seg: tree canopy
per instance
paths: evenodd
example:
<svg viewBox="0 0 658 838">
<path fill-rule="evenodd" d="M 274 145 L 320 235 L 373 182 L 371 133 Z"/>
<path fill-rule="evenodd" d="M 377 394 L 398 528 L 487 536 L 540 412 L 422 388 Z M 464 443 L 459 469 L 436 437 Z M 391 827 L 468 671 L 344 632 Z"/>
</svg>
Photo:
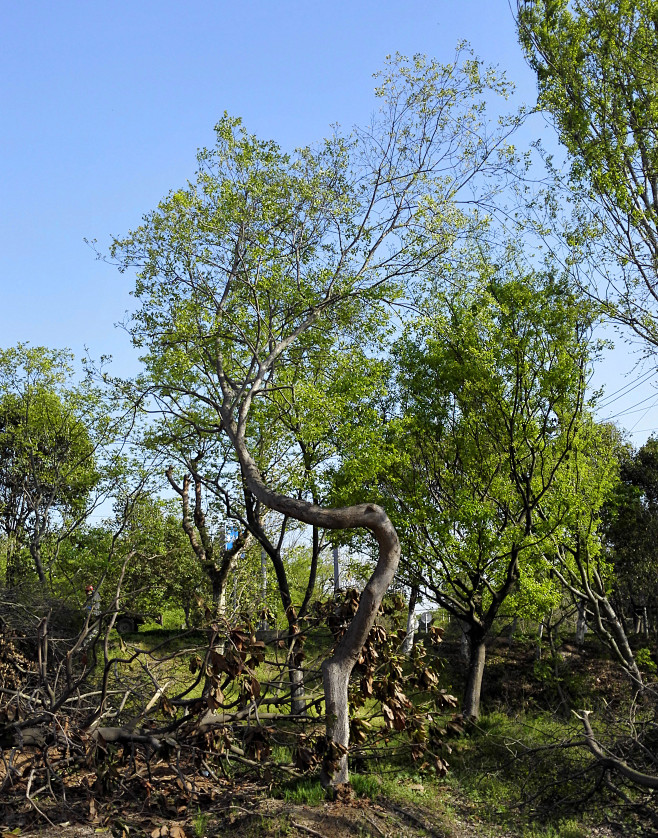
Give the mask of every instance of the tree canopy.
<svg viewBox="0 0 658 838">
<path fill-rule="evenodd" d="M 100 475 L 97 467 L 94 429 L 87 423 L 89 400 L 81 390 L 70 386 L 71 371 L 69 354 L 43 348 L 21 345 L 0 352 L 0 518 L 7 540 L 7 583 L 16 584 L 24 574 L 20 559 L 20 548 L 29 548 L 35 570 L 42 585 L 47 580 L 41 546 L 53 528 L 84 513 L 90 492 L 99 483 Z"/>
<path fill-rule="evenodd" d="M 658 69 L 655 58 L 658 47 L 658 4 L 653 0 L 534 0 L 518 3 L 519 36 L 532 68 L 537 72 L 540 105 L 554 120 L 560 139 L 569 152 L 574 189 L 572 196 L 582 209 L 569 235 L 591 247 L 593 258 L 586 267 L 594 274 L 595 293 L 604 300 L 608 314 L 633 330 L 650 347 L 658 345 L 657 313 L 658 217 Z M 589 216 L 582 214 L 584 198 Z M 588 233 L 595 237 L 587 243 Z"/>
</svg>

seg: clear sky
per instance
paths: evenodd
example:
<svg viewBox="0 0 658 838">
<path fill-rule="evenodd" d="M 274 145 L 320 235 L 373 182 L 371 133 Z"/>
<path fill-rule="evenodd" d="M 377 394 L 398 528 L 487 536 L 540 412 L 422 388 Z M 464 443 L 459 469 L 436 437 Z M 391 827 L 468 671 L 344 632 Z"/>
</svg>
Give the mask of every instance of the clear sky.
<svg viewBox="0 0 658 838">
<path fill-rule="evenodd" d="M 386 54 L 420 52 L 448 61 L 458 40 L 467 39 L 484 62 L 498 64 L 518 86 L 518 99 L 533 105 L 536 85 L 517 44 L 512 13 L 506 0 L 332 0 L 232 0 L 56 0 L 4 1 L 0 18 L 0 254 L 0 347 L 22 341 L 59 348 L 69 346 L 78 357 L 87 345 L 93 356 L 112 353 L 122 374 L 135 368 L 128 337 L 114 326 L 132 306 L 132 278 L 97 260 L 83 239 L 97 239 L 102 249 L 113 235 L 123 235 L 172 188 L 182 185 L 194 173 L 196 148 L 213 143 L 213 127 L 224 111 L 243 117 L 248 130 L 290 149 L 322 139 L 333 122 L 347 126 L 366 121 L 374 106 L 372 73 L 382 66 Z M 643 398 L 650 398 L 639 412 L 618 418 L 626 428 L 636 423 L 636 444 L 646 439 L 645 428 L 658 427 L 658 411 L 642 412 L 658 400 L 650 379 L 610 406 L 610 412 L 630 409 Z M 632 365 L 622 342 L 598 378 L 612 391 L 636 380 L 619 376 Z M 538 130 L 552 143 L 550 128 L 537 122 Z"/>
</svg>

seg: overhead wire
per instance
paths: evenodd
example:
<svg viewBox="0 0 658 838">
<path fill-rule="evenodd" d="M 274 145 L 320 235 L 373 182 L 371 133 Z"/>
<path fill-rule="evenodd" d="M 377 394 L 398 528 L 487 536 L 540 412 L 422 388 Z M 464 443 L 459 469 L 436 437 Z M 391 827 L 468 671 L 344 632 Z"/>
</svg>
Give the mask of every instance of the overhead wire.
<svg viewBox="0 0 658 838">
<path fill-rule="evenodd" d="M 632 432 L 642 420 L 649 412 L 652 408 L 656 406 L 656 403 L 658 403 L 658 398 L 655 403 L 648 408 L 646 410 L 630 429 L 630 432 Z"/>
<path fill-rule="evenodd" d="M 625 409 L 604 418 L 601 421 L 605 422 L 612 421 L 623 416 L 631 415 L 633 413 L 638 412 L 637 408 L 639 408 L 648 401 L 654 400 L 654 404 L 649 406 L 647 411 L 658 404 L 658 394 L 652 393 L 651 395 Z"/>
<path fill-rule="evenodd" d="M 598 407 L 607 407 L 645 384 L 652 377 L 656 374 L 656 370 L 652 369 L 647 372 L 639 379 L 627 384 L 606 396 L 604 396 L 598 404 Z"/>
</svg>

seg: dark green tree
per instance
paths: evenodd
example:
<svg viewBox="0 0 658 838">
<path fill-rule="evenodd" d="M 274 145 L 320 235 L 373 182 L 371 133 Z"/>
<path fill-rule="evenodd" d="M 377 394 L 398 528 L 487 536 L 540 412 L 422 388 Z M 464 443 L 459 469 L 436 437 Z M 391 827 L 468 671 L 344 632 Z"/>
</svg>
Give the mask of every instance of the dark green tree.
<svg viewBox="0 0 658 838">
<path fill-rule="evenodd" d="M 633 623 L 629 630 L 648 632 L 651 625 L 655 626 L 658 619 L 658 440 L 652 436 L 638 451 L 625 451 L 620 467 L 620 478 L 613 500 L 607 507 L 605 519 L 605 532 L 611 561 L 614 568 L 614 585 L 619 614 L 630 614 Z"/>
<path fill-rule="evenodd" d="M 32 567 L 42 585 L 46 584 L 47 568 L 42 549 L 54 530 L 64 531 L 71 522 L 85 517 L 92 491 L 100 481 L 93 435 L 96 429 L 91 425 L 89 409 L 95 398 L 68 384 L 72 373 L 69 353 L 22 345 L 0 352 L 0 520 L 6 539 L 6 581 L 9 586 L 16 585 L 29 568 L 21 564 L 22 551 L 29 551 Z"/>
</svg>

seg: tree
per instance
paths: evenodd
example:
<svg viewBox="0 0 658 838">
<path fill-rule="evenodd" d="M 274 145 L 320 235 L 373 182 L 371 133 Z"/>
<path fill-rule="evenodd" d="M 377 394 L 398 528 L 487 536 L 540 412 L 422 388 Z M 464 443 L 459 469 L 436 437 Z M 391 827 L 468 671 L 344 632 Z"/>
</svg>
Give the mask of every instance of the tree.
<svg viewBox="0 0 658 838">
<path fill-rule="evenodd" d="M 621 619 L 625 609 L 631 614 L 635 631 L 647 634 L 651 623 L 655 628 L 658 615 L 658 590 L 656 586 L 658 563 L 658 440 L 652 437 L 637 451 L 621 450 L 619 474 L 619 482 L 606 508 L 603 520 L 609 560 L 614 568 L 614 592 Z"/>
<path fill-rule="evenodd" d="M 591 268 L 601 272 L 613 257 L 612 271 L 606 274 L 607 288 L 593 288 L 593 293 L 605 300 L 608 315 L 631 328 L 650 348 L 658 346 L 657 308 L 658 298 L 658 66 L 655 59 L 658 48 L 658 3 L 654 0 L 521 0 L 518 9 L 519 36 L 531 67 L 538 73 L 539 105 L 552 116 L 561 141 L 571 156 L 572 199 L 579 205 L 578 227 L 570 231 L 571 238 L 592 249 Z"/>
<path fill-rule="evenodd" d="M 560 138 L 572 157 L 570 198 L 576 206 L 576 221 L 567 232 L 572 241 L 580 243 L 588 270 L 606 280 L 605 288 L 595 281 L 587 283 L 589 292 L 603 301 L 606 313 L 641 339 L 647 353 L 655 353 L 658 342 L 658 66 L 655 59 L 658 46 L 658 4 L 653 0 L 528 0 L 518 6 L 519 34 L 531 67 L 538 73 L 539 104 L 553 116 Z M 608 598 L 609 581 L 597 570 L 598 553 L 580 549 L 579 541 L 573 546 L 580 557 L 578 576 L 571 581 L 577 591 L 586 595 L 598 620 L 597 611 L 607 613 L 607 626 L 600 629 L 636 686 L 643 684 L 620 619 Z M 602 761 L 625 773 L 623 762 L 606 759 L 595 740 L 586 714 L 581 717 L 590 749 Z M 594 586 L 587 583 L 594 568 Z M 643 785 L 655 785 L 655 778 Z"/>
<path fill-rule="evenodd" d="M 248 534 L 239 534 L 229 548 L 211 532 L 203 506 L 203 483 L 199 470 L 199 461 L 202 457 L 197 454 L 197 458 L 187 460 L 191 470 L 183 476 L 182 485 L 177 484 L 173 474 L 173 466 L 167 467 L 166 474 L 168 482 L 181 499 L 182 511 L 181 525 L 197 560 L 198 567 L 206 574 L 211 585 L 213 605 L 218 615 L 224 612 L 227 580 L 239 554 L 247 545 L 249 539 Z M 190 497 L 193 492 L 193 505 L 190 504 Z"/>
<path fill-rule="evenodd" d="M 157 499 L 145 492 L 138 495 L 118 541 L 113 571 L 107 581 L 110 590 L 116 586 L 116 578 L 125 558 L 129 552 L 133 556 L 125 571 L 122 586 L 122 597 L 127 609 L 156 614 L 173 607 L 183 609 L 188 627 L 198 598 L 203 598 L 207 593 L 208 581 L 180 525 L 174 502 Z"/>
<path fill-rule="evenodd" d="M 135 386 L 141 398 L 152 398 L 166 415 L 173 416 L 200 440 L 227 439 L 238 465 L 241 482 L 256 503 L 317 529 L 366 528 L 379 544 L 378 562 L 362 594 L 357 613 L 323 669 L 329 747 L 324 774 L 326 784 L 346 782 L 348 734 L 347 682 L 399 561 L 399 540 L 384 510 L 370 503 L 331 510 L 314 502 L 311 489 L 288 494 L 278 474 L 264 474 L 253 446 L 258 413 L 270 394 L 285 393 L 295 375 L 304 380 L 308 355 L 361 342 L 360 327 L 398 296 L 407 280 L 432 262 L 468 229 L 483 223 L 473 204 L 477 178 L 481 179 L 479 197 L 488 201 L 513 162 L 505 140 L 514 122 L 483 130 L 484 97 L 489 91 L 504 93 L 507 85 L 472 59 L 459 55 L 454 63 L 445 66 L 417 57 L 410 61 L 397 57 L 381 76 L 380 111 L 369 126 L 348 137 L 334 136 L 317 149 L 301 149 L 293 156 L 246 133 L 239 121 L 225 117 L 216 125 L 217 146 L 200 152 L 196 182 L 170 194 L 131 236 L 115 241 L 112 251 L 122 268 L 138 267 L 136 294 L 141 304 L 130 326 L 135 344 L 144 350 L 145 373 Z M 279 423 L 268 430 L 275 440 Z"/>
<path fill-rule="evenodd" d="M 47 570 L 42 553 L 44 542 L 54 526 L 67 529 L 66 521 L 76 520 L 86 513 L 90 492 L 99 484 L 100 476 L 97 467 L 95 442 L 91 435 L 95 430 L 88 422 L 93 397 L 67 385 L 72 374 L 67 353 L 19 344 L 16 348 L 0 351 L 0 519 L 7 541 L 6 581 L 10 587 L 17 584 L 26 569 L 20 567 L 20 548 L 28 548 L 40 583 L 45 586 Z"/>
<path fill-rule="evenodd" d="M 554 539 L 555 549 L 549 559 L 554 574 L 558 577 L 577 605 L 587 608 L 593 616 L 594 628 L 608 645 L 636 687 L 642 687 L 642 679 L 621 620 L 610 598 L 613 582 L 612 567 L 604 549 L 604 532 L 602 518 L 606 504 L 612 501 L 619 476 L 619 441 L 614 429 L 606 425 L 598 426 L 591 422 L 584 424 L 579 442 L 579 449 L 569 470 L 560 477 L 560 502 L 565 518 L 565 535 L 560 539 Z"/>
<path fill-rule="evenodd" d="M 187 471 L 180 486 L 174 478 L 172 465 L 167 471 L 167 479 L 181 498 L 183 510 L 182 524 L 200 564 L 211 579 L 216 612 L 223 615 L 227 584 L 232 576 L 235 583 L 240 564 L 250 561 L 250 544 L 260 547 L 261 561 L 266 557 L 273 565 L 283 613 L 287 623 L 287 665 L 291 691 L 290 709 L 293 715 L 305 713 L 302 628 L 314 592 L 321 552 L 326 546 L 318 528 L 313 528 L 310 537 L 311 543 L 304 595 L 296 605 L 293 601 L 289 569 L 284 556 L 298 523 L 289 516 L 278 516 L 257 500 L 236 471 L 235 459 L 220 440 L 197 439 L 197 453 L 184 455 L 179 441 L 168 438 L 169 451 L 176 450 Z M 250 435 L 252 450 L 256 450 L 260 468 L 272 478 L 279 475 L 279 485 L 299 494 L 308 491 L 316 504 L 320 501 L 318 485 L 309 485 L 309 474 L 327 453 L 299 436 L 300 391 L 293 380 L 285 389 L 283 412 L 277 393 L 263 404 L 252 424 L 258 431 Z M 204 489 L 216 505 L 238 529 L 238 537 L 230 548 L 216 544 L 208 529 L 202 502 Z M 276 436 L 267 429 L 273 415 L 281 425 Z M 161 433 L 158 437 L 161 448 L 166 438 Z M 191 507 L 189 497 L 193 485 L 194 501 Z M 264 602 L 253 614 L 266 607 Z"/>
<path fill-rule="evenodd" d="M 462 710 L 466 717 L 478 717 L 487 641 L 502 606 L 513 597 L 532 604 L 534 612 L 545 610 L 561 595 L 544 568 L 543 556 L 565 532 L 565 511 L 559 499 L 563 488 L 560 478 L 572 466 L 586 420 L 585 387 L 593 350 L 589 335 L 594 311 L 570 286 L 567 278 L 550 269 L 532 270 L 512 249 L 503 255 L 469 247 L 456 269 L 454 261 L 432 275 L 421 312 L 395 347 L 397 387 L 397 413 L 385 430 L 387 452 L 380 460 L 367 490 L 374 491 L 389 513 L 403 542 L 403 569 L 411 585 L 420 584 L 425 596 L 449 612 L 464 627 L 469 641 L 469 662 Z"/>
</svg>

